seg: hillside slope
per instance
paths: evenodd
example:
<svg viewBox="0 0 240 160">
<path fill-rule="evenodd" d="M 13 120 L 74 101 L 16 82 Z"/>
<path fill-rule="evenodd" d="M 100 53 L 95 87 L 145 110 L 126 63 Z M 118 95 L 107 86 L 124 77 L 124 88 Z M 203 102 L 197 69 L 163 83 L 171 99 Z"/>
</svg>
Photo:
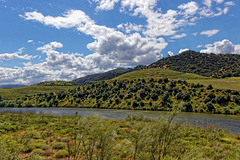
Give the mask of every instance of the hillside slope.
<svg viewBox="0 0 240 160">
<path fill-rule="evenodd" d="M 77 87 L 76 84 L 70 83 L 71 82 L 57 81 L 52 81 L 50 82 L 42 82 L 38 84 L 28 86 L 24 87 L 16 88 L 0 88 L 0 95 L 3 99 L 8 100 L 12 100 L 17 98 L 21 98 L 25 96 L 25 95 L 29 95 L 30 96 L 36 94 L 45 93 L 58 92 L 67 90 L 76 88 Z"/>
<path fill-rule="evenodd" d="M 130 80 L 134 79 L 143 78 L 148 79 L 153 78 L 155 79 L 162 78 L 166 77 L 172 80 L 185 80 L 189 83 L 199 83 L 205 85 L 203 86 L 207 86 L 211 84 L 214 88 L 221 89 L 226 89 L 239 90 L 240 92 L 240 77 L 220 78 L 214 78 L 206 77 L 191 73 L 187 73 L 170 70 L 158 68 L 152 68 L 150 69 L 146 69 L 135 71 L 121 75 L 121 76 L 115 78 L 113 79 L 120 80 Z"/>
<path fill-rule="evenodd" d="M 90 75 L 76 79 L 71 82 L 81 85 L 87 84 L 93 81 L 106 80 L 111 79 L 123 74 L 131 71 L 131 69 L 120 68 L 116 68 L 118 69 L 111 70 L 107 72 L 95 74 Z"/>
<path fill-rule="evenodd" d="M 218 78 L 232 77 L 232 76 L 236 77 L 240 76 L 240 55 L 232 54 L 221 54 L 217 55 L 213 54 L 209 54 L 201 53 L 189 50 L 178 55 L 161 59 L 148 66 L 147 68 L 160 68 L 183 72 L 188 73 L 194 73 L 203 76 Z"/>
<path fill-rule="evenodd" d="M 211 86 L 204 86 L 198 83 L 197 84 L 189 83 L 184 80 L 170 80 L 167 78 L 158 78 L 146 78 L 115 80 L 102 81 L 82 86 L 79 86 L 72 90 L 68 90 L 63 92 L 55 92 L 42 94 L 38 94 L 31 96 L 26 96 L 21 99 L 18 99 L 14 101 L 6 101 L 0 102 L 0 107 L 76 107 L 93 108 L 116 109 L 152 110 L 165 111 L 171 111 L 178 108 L 183 111 L 190 112 L 207 112 L 212 113 L 235 114 L 240 114 L 240 95 L 239 91 L 233 90 L 225 90 L 217 89 Z"/>
</svg>

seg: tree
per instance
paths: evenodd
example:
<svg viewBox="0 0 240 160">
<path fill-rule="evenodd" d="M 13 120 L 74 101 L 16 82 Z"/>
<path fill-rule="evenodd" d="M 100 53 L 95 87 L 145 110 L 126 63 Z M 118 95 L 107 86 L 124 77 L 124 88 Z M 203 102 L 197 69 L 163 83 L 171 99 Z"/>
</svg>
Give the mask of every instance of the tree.
<svg viewBox="0 0 240 160">
<path fill-rule="evenodd" d="M 132 105 L 134 109 L 135 108 L 139 106 L 137 105 L 139 105 L 137 101 L 133 101 Z"/>
<path fill-rule="evenodd" d="M 181 100 L 183 98 L 183 94 L 184 93 L 181 92 L 177 93 L 175 97 L 177 100 Z"/>
<path fill-rule="evenodd" d="M 165 92 L 162 98 L 162 101 L 166 102 L 167 100 L 168 102 L 169 94 L 168 92 L 167 92 Z"/>
<path fill-rule="evenodd" d="M 209 97 L 211 99 L 215 98 L 216 97 L 214 93 L 212 92 L 211 92 L 206 96 Z"/>
<path fill-rule="evenodd" d="M 156 93 L 152 93 L 151 96 L 151 97 L 153 100 L 157 100 L 158 99 L 158 95 Z"/>
<path fill-rule="evenodd" d="M 215 99 L 217 100 L 215 101 L 219 104 L 222 104 L 226 102 L 226 100 L 225 96 L 221 95 L 218 95 Z"/>
<path fill-rule="evenodd" d="M 232 98 L 235 103 L 239 104 L 240 100 L 238 96 L 234 95 L 233 94 Z"/>
<path fill-rule="evenodd" d="M 215 108 L 212 103 L 213 102 L 207 102 L 206 106 L 207 106 L 209 112 L 213 112 L 215 109 Z"/>
<path fill-rule="evenodd" d="M 183 107 L 185 108 L 183 109 L 187 112 L 192 112 L 193 110 L 191 103 L 187 102 L 186 102 Z"/>
<path fill-rule="evenodd" d="M 164 83 L 168 83 L 169 81 L 167 77 L 163 79 Z"/>
<path fill-rule="evenodd" d="M 207 90 L 212 90 L 213 88 L 213 87 L 210 83 L 207 87 Z"/>
</svg>

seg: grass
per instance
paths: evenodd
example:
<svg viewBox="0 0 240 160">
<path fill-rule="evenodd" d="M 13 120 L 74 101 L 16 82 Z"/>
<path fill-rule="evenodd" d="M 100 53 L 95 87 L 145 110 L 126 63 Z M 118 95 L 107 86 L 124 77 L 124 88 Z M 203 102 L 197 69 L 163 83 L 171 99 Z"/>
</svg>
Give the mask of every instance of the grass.
<svg viewBox="0 0 240 160">
<path fill-rule="evenodd" d="M 153 78 L 157 78 L 168 77 L 170 79 L 204 79 L 210 79 L 207 77 L 201 76 L 196 74 L 186 73 L 169 70 L 167 70 L 156 68 L 150 68 L 152 69 L 147 69 L 135 71 L 133 72 L 127 73 L 116 78 L 115 79 L 123 80 L 124 79 L 130 79 L 130 80 L 134 79 L 143 78 L 148 79 L 152 77 Z"/>
<path fill-rule="evenodd" d="M 9 88 L 11 89 L 0 88 L 0 95 L 1 95 L 3 99 L 8 100 L 12 100 L 18 98 L 22 98 L 26 95 L 33 95 L 41 93 L 45 93 L 56 92 L 63 91 L 76 88 L 76 86 L 52 86 L 36 85 L 32 85 L 30 86 L 18 88 Z"/>
<path fill-rule="evenodd" d="M 130 116 L 125 120 L 104 120 L 100 118 L 92 116 L 87 117 L 73 116 L 66 116 L 40 115 L 29 113 L 0 113 L 0 154 L 0 159 L 52 159 L 57 158 L 80 159 L 99 159 L 164 159 L 184 159 L 188 160 L 197 159 L 240 159 L 240 137 L 236 135 L 232 135 L 215 126 L 199 127 L 184 126 L 177 123 L 172 124 L 175 115 L 169 115 L 168 119 L 161 118 L 154 120 L 150 118 L 144 118 L 142 115 Z M 40 143 L 50 146 L 45 150 L 43 150 L 31 145 L 33 143 Z M 68 142 L 58 142 L 63 137 L 67 137 L 71 140 Z M 64 145 L 65 149 L 60 148 L 56 149 L 53 147 L 59 144 Z M 42 135 L 37 140 L 33 136 L 34 134 Z"/>
<path fill-rule="evenodd" d="M 214 88 L 224 89 L 239 90 L 240 90 L 240 79 L 234 79 L 235 77 L 233 78 L 217 79 L 192 79 L 186 80 L 190 83 L 199 83 L 204 85 L 207 86 L 211 83 Z"/>
<path fill-rule="evenodd" d="M 204 85 L 207 86 L 211 83 L 214 88 L 223 89 L 225 89 L 240 90 L 240 77 L 235 77 L 220 79 L 211 78 L 202 76 L 196 74 L 179 72 L 175 71 L 162 69 L 158 68 L 151 68 L 153 69 L 148 69 L 131 72 L 120 76 L 114 79 L 121 80 L 127 79 L 131 80 L 141 78 L 149 79 L 152 78 L 161 78 L 166 77 L 172 80 L 179 80 L 177 79 L 185 80 L 190 83 L 199 83 Z"/>
</svg>

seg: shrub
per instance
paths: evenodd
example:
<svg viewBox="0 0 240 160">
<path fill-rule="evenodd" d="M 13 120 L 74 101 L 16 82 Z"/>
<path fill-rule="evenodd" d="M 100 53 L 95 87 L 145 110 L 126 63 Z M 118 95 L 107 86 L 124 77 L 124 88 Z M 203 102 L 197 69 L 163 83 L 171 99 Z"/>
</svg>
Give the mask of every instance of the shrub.
<svg viewBox="0 0 240 160">
<path fill-rule="evenodd" d="M 37 154 L 36 154 L 29 156 L 28 160 L 46 160 L 46 158 Z"/>
<path fill-rule="evenodd" d="M 51 147 L 47 145 L 43 145 L 39 147 L 39 148 L 43 150 L 47 150 Z"/>
<path fill-rule="evenodd" d="M 190 101 L 190 93 L 184 93 L 183 96 L 183 100 L 186 101 Z"/>
<path fill-rule="evenodd" d="M 63 142 L 70 142 L 70 138 L 66 137 L 65 137 L 60 140 Z"/>
<path fill-rule="evenodd" d="M 212 99 L 216 97 L 214 93 L 212 92 L 208 94 L 207 97 L 211 98 Z"/>
<path fill-rule="evenodd" d="M 134 109 L 135 108 L 138 107 L 139 103 L 138 105 L 137 101 L 133 101 L 132 105 Z"/>
<path fill-rule="evenodd" d="M 151 96 L 151 97 L 153 100 L 157 100 L 158 99 L 158 95 L 156 93 L 152 93 Z"/>
<path fill-rule="evenodd" d="M 61 142 L 59 142 L 55 143 L 52 147 L 54 149 L 64 149 L 65 148 L 65 144 Z"/>
<path fill-rule="evenodd" d="M 207 90 L 209 90 L 213 89 L 213 87 L 210 83 L 207 87 Z"/>
<path fill-rule="evenodd" d="M 225 96 L 221 95 L 218 95 L 215 99 L 218 104 L 222 104 L 226 102 L 226 100 Z"/>
<path fill-rule="evenodd" d="M 183 98 L 183 93 L 181 92 L 179 93 L 177 93 L 175 97 L 178 101 L 179 100 Z"/>
<path fill-rule="evenodd" d="M 232 97 L 233 101 L 238 104 L 240 101 L 239 97 L 235 95 L 233 96 Z"/>
<path fill-rule="evenodd" d="M 55 153 L 54 157 L 57 158 L 63 158 L 68 157 L 68 152 L 65 150 L 61 150 L 59 151 L 56 153 Z"/>
<path fill-rule="evenodd" d="M 163 80 L 166 84 L 167 83 L 169 82 L 168 78 L 164 78 Z"/>
<path fill-rule="evenodd" d="M 204 100 L 204 102 L 205 104 L 211 101 L 211 98 L 210 97 L 206 97 Z"/>
<path fill-rule="evenodd" d="M 142 101 L 140 101 L 140 106 L 143 107 L 144 107 L 144 102 Z"/>
<path fill-rule="evenodd" d="M 31 152 L 30 156 L 37 155 L 41 155 L 44 151 L 41 149 L 35 149 Z"/>
<path fill-rule="evenodd" d="M 167 92 L 165 92 L 162 98 L 162 102 L 163 100 L 164 102 L 168 100 L 169 96 L 169 93 Z"/>
<path fill-rule="evenodd" d="M 215 110 L 215 108 L 212 103 L 213 102 L 207 102 L 206 106 L 207 106 L 209 112 L 211 112 Z"/>
<path fill-rule="evenodd" d="M 183 105 L 185 111 L 188 112 L 192 112 L 193 110 L 191 103 L 188 102 Z"/>
</svg>

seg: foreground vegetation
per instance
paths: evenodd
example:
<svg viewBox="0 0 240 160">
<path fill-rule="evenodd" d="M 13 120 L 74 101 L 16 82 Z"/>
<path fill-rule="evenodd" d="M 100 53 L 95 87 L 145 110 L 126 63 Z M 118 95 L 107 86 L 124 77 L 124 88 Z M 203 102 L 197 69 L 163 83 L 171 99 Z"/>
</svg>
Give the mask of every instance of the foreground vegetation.
<svg viewBox="0 0 240 160">
<path fill-rule="evenodd" d="M 140 115 L 136 116 L 129 115 L 125 120 L 104 120 L 100 118 L 92 116 L 86 117 L 74 116 L 62 116 L 40 115 L 29 113 L 9 113 L 5 112 L 0 114 L 0 160 L 19 159 L 24 159 L 35 160 L 67 158 L 70 159 L 86 159 L 90 160 L 97 159 L 103 160 L 116 159 L 187 159 L 240 159 L 240 137 L 236 135 L 231 135 L 215 126 L 209 126 L 204 128 L 184 126 L 177 122 L 173 123 L 176 114 L 172 113 L 166 117 L 154 120 Z"/>
</svg>

